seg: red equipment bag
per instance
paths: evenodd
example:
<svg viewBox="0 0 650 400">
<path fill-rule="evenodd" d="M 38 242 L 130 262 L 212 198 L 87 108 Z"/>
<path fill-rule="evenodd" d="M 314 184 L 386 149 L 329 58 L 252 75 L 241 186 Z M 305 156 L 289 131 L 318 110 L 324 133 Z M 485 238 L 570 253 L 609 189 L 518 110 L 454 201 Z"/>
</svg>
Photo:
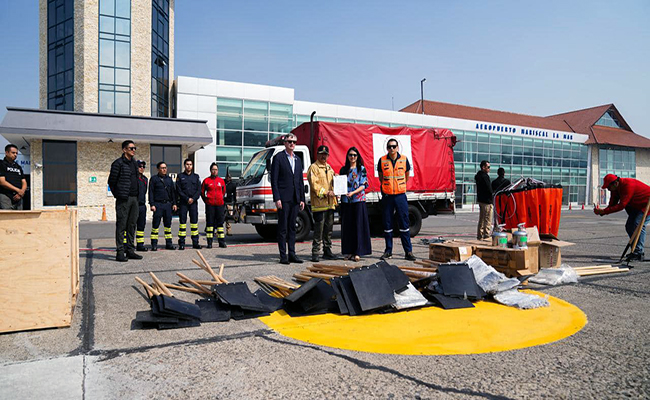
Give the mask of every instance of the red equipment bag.
<svg viewBox="0 0 650 400">
<path fill-rule="evenodd" d="M 506 224 L 505 228 L 508 229 L 516 228 L 519 223 L 525 223 L 527 227 L 537 226 L 539 233 L 544 234 L 551 235 L 557 238 L 561 214 L 562 196 L 563 190 L 561 185 L 547 185 L 537 184 L 500 192 L 495 199 L 495 210 L 499 224 Z"/>
</svg>

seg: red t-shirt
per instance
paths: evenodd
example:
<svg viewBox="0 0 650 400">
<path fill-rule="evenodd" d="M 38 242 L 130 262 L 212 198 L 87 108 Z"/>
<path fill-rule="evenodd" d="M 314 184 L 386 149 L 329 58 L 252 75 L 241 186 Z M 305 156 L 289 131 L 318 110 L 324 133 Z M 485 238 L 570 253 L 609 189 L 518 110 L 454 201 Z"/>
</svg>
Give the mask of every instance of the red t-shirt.
<svg viewBox="0 0 650 400">
<path fill-rule="evenodd" d="M 650 187 L 637 179 L 629 178 L 620 178 L 619 188 L 618 193 L 612 192 L 612 193 L 608 207 L 603 210 L 605 215 L 620 211 L 627 207 L 643 212 L 644 212 L 650 197 Z"/>
<path fill-rule="evenodd" d="M 204 180 L 201 187 L 201 196 L 205 204 L 213 206 L 219 206 L 224 205 L 224 196 L 226 192 L 226 186 L 224 180 L 218 176 L 214 178 L 210 176 L 205 179 Z"/>
</svg>

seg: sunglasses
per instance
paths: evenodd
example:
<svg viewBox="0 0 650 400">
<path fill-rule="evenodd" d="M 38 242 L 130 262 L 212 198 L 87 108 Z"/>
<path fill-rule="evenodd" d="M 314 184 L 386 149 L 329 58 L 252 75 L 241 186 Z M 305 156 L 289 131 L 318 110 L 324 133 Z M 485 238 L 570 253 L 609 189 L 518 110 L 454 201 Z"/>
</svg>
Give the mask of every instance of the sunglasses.
<svg viewBox="0 0 650 400">
<path fill-rule="evenodd" d="M 395 149 L 399 146 L 397 145 L 389 145 L 388 144 L 387 149 Z"/>
<path fill-rule="evenodd" d="M 286 143 L 292 144 L 296 144 L 296 141 L 286 141 Z"/>
<path fill-rule="evenodd" d="M 129 150 L 133 150 L 134 152 L 137 148 L 133 146 L 126 148 Z"/>
<path fill-rule="evenodd" d="M 356 157 L 359 155 L 355 154 L 351 154 L 353 153 L 349 154 L 348 153 L 348 157 Z"/>
</svg>

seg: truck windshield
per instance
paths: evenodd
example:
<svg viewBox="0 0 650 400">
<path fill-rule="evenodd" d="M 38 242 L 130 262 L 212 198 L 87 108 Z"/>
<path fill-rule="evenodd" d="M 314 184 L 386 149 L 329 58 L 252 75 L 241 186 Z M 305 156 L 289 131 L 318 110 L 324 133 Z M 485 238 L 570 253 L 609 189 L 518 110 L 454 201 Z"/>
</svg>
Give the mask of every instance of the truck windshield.
<svg viewBox="0 0 650 400">
<path fill-rule="evenodd" d="M 242 173 L 239 186 L 254 184 L 259 182 L 263 176 L 267 166 L 267 162 L 272 156 L 274 152 L 274 148 L 269 148 L 255 153 Z"/>
</svg>

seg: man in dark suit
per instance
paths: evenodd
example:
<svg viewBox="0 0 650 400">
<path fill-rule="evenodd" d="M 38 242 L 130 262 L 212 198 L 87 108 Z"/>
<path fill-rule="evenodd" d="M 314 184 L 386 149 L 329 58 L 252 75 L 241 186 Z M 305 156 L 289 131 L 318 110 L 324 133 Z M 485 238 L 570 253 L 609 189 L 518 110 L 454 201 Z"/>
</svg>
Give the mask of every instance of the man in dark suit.
<svg viewBox="0 0 650 400">
<path fill-rule="evenodd" d="M 297 137 L 289 133 L 284 140 L 285 151 L 279 153 L 273 157 L 271 168 L 271 184 L 274 201 L 278 210 L 278 242 L 281 264 L 303 263 L 295 254 L 296 220 L 299 210 L 304 210 L 305 200 L 303 174 L 303 166 L 300 158 L 294 153 Z"/>
</svg>

